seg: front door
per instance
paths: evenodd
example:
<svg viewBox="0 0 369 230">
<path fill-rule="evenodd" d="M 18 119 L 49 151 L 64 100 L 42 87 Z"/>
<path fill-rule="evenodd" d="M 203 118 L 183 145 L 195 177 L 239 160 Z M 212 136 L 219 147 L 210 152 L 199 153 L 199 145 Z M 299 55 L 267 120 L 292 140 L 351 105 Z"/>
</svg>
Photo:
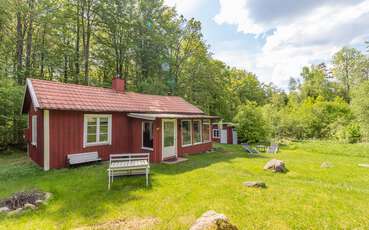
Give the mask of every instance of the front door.
<svg viewBox="0 0 369 230">
<path fill-rule="evenodd" d="M 225 144 L 227 144 L 227 129 L 221 129 L 221 133 L 220 134 L 221 136 L 220 143 Z"/>
<path fill-rule="evenodd" d="M 176 149 L 177 142 L 176 139 L 177 123 L 175 119 L 163 119 L 162 122 L 162 144 L 163 148 L 162 153 L 162 159 L 164 159 L 172 157 L 176 157 L 177 154 Z"/>
</svg>

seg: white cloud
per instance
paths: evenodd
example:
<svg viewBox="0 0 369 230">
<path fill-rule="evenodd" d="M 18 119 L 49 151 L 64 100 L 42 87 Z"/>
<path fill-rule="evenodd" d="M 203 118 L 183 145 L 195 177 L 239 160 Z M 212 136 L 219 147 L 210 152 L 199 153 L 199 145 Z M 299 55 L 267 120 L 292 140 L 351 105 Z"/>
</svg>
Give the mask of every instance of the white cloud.
<svg viewBox="0 0 369 230">
<path fill-rule="evenodd" d="M 278 16 L 278 12 L 268 11 L 271 15 L 265 15 L 265 18 L 278 18 L 275 20 L 263 20 L 262 16 L 257 12 L 253 12 L 255 1 L 251 0 L 238 0 L 232 1 L 220 0 L 220 12 L 214 17 L 214 21 L 219 24 L 228 24 L 237 26 L 238 31 L 256 36 L 265 35 L 266 32 L 273 30 L 273 33 L 267 37 L 262 49 L 251 62 L 251 67 L 243 63 L 243 67 L 258 74 L 262 81 L 271 81 L 281 86 L 285 86 L 289 77 L 294 77 L 298 76 L 303 66 L 323 61 L 328 61 L 334 52 L 343 46 L 348 45 L 355 45 L 369 39 L 369 0 L 352 2 L 346 1 L 341 4 L 337 4 L 333 1 L 326 1 L 322 0 L 320 4 L 313 4 L 306 10 L 298 15 L 292 13 L 281 12 Z M 241 65 L 240 61 L 236 57 L 243 56 L 245 61 L 250 60 L 250 55 L 247 50 L 233 49 L 215 56 L 232 65 Z M 301 7 L 294 4 L 290 6 L 290 10 L 294 10 L 294 7 Z M 257 2 L 258 8 L 262 9 L 261 5 L 260 0 Z M 265 1 L 265 7 L 268 7 L 268 1 Z M 305 7 L 309 7 L 308 2 L 305 2 Z"/>
<path fill-rule="evenodd" d="M 164 4 L 168 6 L 174 7 L 175 6 L 179 14 L 182 14 L 186 17 L 193 17 L 195 11 L 197 11 L 203 5 L 203 1 L 201 0 L 164 0 Z"/>
</svg>

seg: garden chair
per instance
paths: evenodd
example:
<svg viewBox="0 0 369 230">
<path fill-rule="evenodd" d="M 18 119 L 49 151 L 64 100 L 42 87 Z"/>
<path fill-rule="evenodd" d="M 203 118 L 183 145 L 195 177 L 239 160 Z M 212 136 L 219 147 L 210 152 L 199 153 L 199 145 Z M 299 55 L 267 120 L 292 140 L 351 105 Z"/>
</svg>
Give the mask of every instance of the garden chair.
<svg viewBox="0 0 369 230">
<path fill-rule="evenodd" d="M 245 152 L 249 153 L 250 154 L 259 154 L 259 151 L 253 148 L 251 148 L 251 146 L 247 144 L 242 144 L 243 147 Z"/>
<path fill-rule="evenodd" d="M 277 153 L 279 148 L 278 144 L 273 144 L 267 148 L 267 153 L 276 154 Z"/>
</svg>

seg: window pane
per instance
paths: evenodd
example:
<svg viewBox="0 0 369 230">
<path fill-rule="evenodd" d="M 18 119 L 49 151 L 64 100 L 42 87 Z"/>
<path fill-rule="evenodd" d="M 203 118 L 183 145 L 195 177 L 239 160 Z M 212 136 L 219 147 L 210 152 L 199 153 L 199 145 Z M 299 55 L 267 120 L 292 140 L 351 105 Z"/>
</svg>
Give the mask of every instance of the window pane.
<svg viewBox="0 0 369 230">
<path fill-rule="evenodd" d="M 181 128 L 182 134 L 182 143 L 183 141 L 182 145 L 188 145 L 192 143 L 191 136 L 191 132 L 190 121 L 182 121 L 182 130 Z"/>
<path fill-rule="evenodd" d="M 96 141 L 96 134 L 89 134 L 87 137 L 87 143 L 95 143 Z"/>
<path fill-rule="evenodd" d="M 196 143 L 200 143 L 201 141 L 201 136 L 200 125 L 200 121 L 193 121 L 193 126 L 194 138 L 194 142 Z"/>
<path fill-rule="evenodd" d="M 106 125 L 100 125 L 100 133 L 108 133 L 108 126 Z"/>
<path fill-rule="evenodd" d="M 90 117 L 89 119 L 88 117 L 87 123 L 88 121 L 88 126 L 91 125 L 95 125 L 96 127 L 97 123 L 97 118 L 94 118 Z"/>
<path fill-rule="evenodd" d="M 174 146 L 174 123 L 172 122 L 164 122 L 164 147 L 167 147 Z"/>
<path fill-rule="evenodd" d="M 107 126 L 108 124 L 108 118 L 106 117 L 100 117 L 100 125 L 104 125 Z"/>
<path fill-rule="evenodd" d="M 210 129 L 210 125 L 208 124 L 203 124 L 203 140 L 206 141 L 210 141 L 210 134 L 209 136 Z"/>
<path fill-rule="evenodd" d="M 152 136 L 153 131 L 152 126 L 152 122 L 143 122 L 143 134 L 142 132 L 143 147 L 149 148 L 153 148 L 153 134 Z"/>
<path fill-rule="evenodd" d="M 99 142 L 107 142 L 108 140 L 108 134 L 106 133 L 100 133 L 99 138 Z"/>
<path fill-rule="evenodd" d="M 87 134 L 96 134 L 96 126 L 90 125 L 92 126 L 88 126 L 87 130 Z"/>
</svg>

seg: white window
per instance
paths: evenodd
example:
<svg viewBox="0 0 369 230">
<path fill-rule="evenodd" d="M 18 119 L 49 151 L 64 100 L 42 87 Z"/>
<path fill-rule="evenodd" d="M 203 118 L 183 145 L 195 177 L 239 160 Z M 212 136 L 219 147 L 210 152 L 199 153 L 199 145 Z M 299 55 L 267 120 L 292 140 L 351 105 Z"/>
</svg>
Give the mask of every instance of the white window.
<svg viewBox="0 0 369 230">
<path fill-rule="evenodd" d="M 203 142 L 210 142 L 211 140 L 211 136 L 210 121 L 208 120 L 203 120 L 202 130 L 203 136 Z"/>
<path fill-rule="evenodd" d="M 182 146 L 188 146 L 192 144 L 192 135 L 191 120 L 182 120 L 181 123 L 181 130 L 182 142 Z"/>
<path fill-rule="evenodd" d="M 213 138 L 219 138 L 220 137 L 219 133 L 219 129 L 213 129 Z"/>
<path fill-rule="evenodd" d="M 84 117 L 84 147 L 98 145 L 111 144 L 111 115 L 99 114 L 85 114 Z"/>
<path fill-rule="evenodd" d="M 34 115 L 32 117 L 32 143 L 31 141 L 32 145 L 36 146 L 37 144 L 37 117 L 38 116 Z"/>
<path fill-rule="evenodd" d="M 147 149 L 152 150 L 153 148 L 153 122 L 151 121 L 143 121 L 142 124 L 142 147 L 143 149 Z"/>
<path fill-rule="evenodd" d="M 194 140 L 194 144 L 198 144 L 202 142 L 202 135 L 201 120 L 193 120 L 193 130 Z"/>
</svg>

